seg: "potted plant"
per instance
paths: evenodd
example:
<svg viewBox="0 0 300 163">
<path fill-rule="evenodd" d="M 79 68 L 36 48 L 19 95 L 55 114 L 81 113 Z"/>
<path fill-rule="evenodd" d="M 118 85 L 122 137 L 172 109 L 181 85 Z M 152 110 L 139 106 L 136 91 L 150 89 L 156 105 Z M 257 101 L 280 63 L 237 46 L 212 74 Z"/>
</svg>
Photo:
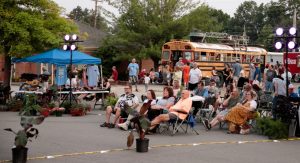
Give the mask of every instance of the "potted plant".
<svg viewBox="0 0 300 163">
<path fill-rule="evenodd" d="M 9 100 L 8 100 L 7 104 L 8 110 L 13 111 L 20 111 L 20 107 L 21 109 L 23 105 L 23 101 L 19 99 L 14 98 Z"/>
<path fill-rule="evenodd" d="M 149 128 L 151 123 L 150 122 L 145 116 L 143 113 L 144 113 L 143 105 L 140 111 L 140 113 L 137 113 L 134 108 L 129 108 L 128 105 L 125 104 L 125 108 L 129 114 L 134 115 L 134 118 L 131 119 L 130 122 L 133 122 L 135 128 L 138 133 L 139 137 L 139 138 L 136 139 L 136 151 L 139 152 L 148 152 L 149 143 L 149 139 L 144 137 L 146 132 Z M 133 136 L 132 132 L 130 132 L 130 134 L 128 137 L 128 141 L 127 143 L 128 147 L 132 145 L 134 137 Z M 145 108 L 147 108 L 146 106 Z"/>
<path fill-rule="evenodd" d="M 70 109 L 70 114 L 73 116 L 81 116 L 85 115 L 86 111 L 85 106 L 82 104 L 72 104 L 71 108 Z"/>
<path fill-rule="evenodd" d="M 21 115 L 32 116 L 36 116 L 37 114 L 41 109 L 41 107 L 36 103 L 37 99 L 37 96 L 33 94 L 26 94 L 23 108 L 21 112 Z"/>
<path fill-rule="evenodd" d="M 15 163 L 26 163 L 27 159 L 27 156 L 28 148 L 26 147 L 28 140 L 31 141 L 30 139 L 34 137 L 37 138 L 39 132 L 38 131 L 36 128 L 33 128 L 33 125 L 37 125 L 42 123 L 44 120 L 44 116 L 39 116 L 35 117 L 29 116 L 22 116 L 21 119 L 21 125 L 23 128 L 23 129 L 16 132 L 9 128 L 3 129 L 5 130 L 13 133 L 16 135 L 14 145 L 15 145 L 12 149 L 12 162 Z"/>
<path fill-rule="evenodd" d="M 65 108 L 62 107 L 58 108 L 60 107 L 55 107 L 50 111 L 57 117 L 61 117 L 65 111 Z"/>
</svg>

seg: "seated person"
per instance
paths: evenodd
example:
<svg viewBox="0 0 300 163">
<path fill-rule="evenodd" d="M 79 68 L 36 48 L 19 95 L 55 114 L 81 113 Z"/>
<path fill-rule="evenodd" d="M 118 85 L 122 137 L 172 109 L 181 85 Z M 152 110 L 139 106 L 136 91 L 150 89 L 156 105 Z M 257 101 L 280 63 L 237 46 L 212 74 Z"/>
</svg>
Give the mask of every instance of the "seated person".
<svg viewBox="0 0 300 163">
<path fill-rule="evenodd" d="M 192 97 L 193 95 L 192 99 L 193 103 L 192 102 L 192 107 L 194 107 L 194 110 L 193 115 L 195 116 L 201 107 L 203 103 L 205 100 L 205 99 L 208 95 L 208 91 L 209 90 L 205 89 L 204 82 L 202 81 L 201 80 L 198 84 L 196 89 L 192 92 Z"/>
<path fill-rule="evenodd" d="M 107 106 L 106 111 L 106 122 L 99 126 L 103 127 L 114 128 L 116 124 L 116 123 L 120 116 L 123 117 L 128 117 L 128 114 L 125 109 L 125 104 L 134 109 L 135 109 L 138 107 L 139 103 L 137 96 L 132 93 L 132 87 L 131 85 L 127 85 L 124 87 L 125 93 L 126 94 L 122 94 L 119 98 L 115 106 Z M 110 123 L 110 118 L 112 113 L 116 115 L 115 116 L 113 123 Z"/>
<path fill-rule="evenodd" d="M 150 121 L 152 120 L 163 112 L 163 111 L 168 112 L 169 108 L 174 105 L 175 101 L 175 97 L 173 95 L 173 89 L 170 87 L 164 87 L 163 94 L 163 98 L 159 99 L 157 99 L 155 104 L 150 107 L 152 108 L 148 111 L 147 116 Z"/>
<path fill-rule="evenodd" d="M 175 120 L 178 118 L 182 120 L 186 118 L 192 106 L 192 101 L 190 97 L 190 92 L 187 90 L 183 90 L 182 93 L 181 99 L 174 105 L 171 108 L 170 106 L 169 113 L 167 114 L 161 114 L 152 121 L 151 122 L 150 130 L 154 129 L 156 126 L 162 122 L 165 122 L 171 120 Z"/>
<path fill-rule="evenodd" d="M 213 112 L 212 116 L 214 117 L 216 114 L 216 110 L 218 109 L 218 105 L 221 103 L 220 92 L 216 85 L 216 84 L 215 80 L 211 79 L 209 85 L 204 88 L 207 89 L 208 93 L 208 97 L 206 99 L 208 105 L 212 105 L 213 107 Z"/>
<path fill-rule="evenodd" d="M 118 126 L 119 128 L 124 130 L 128 130 L 129 125 L 131 121 L 133 118 L 137 118 L 142 115 L 145 115 L 152 105 L 156 104 L 155 103 L 156 96 L 154 91 L 152 90 L 148 90 L 147 93 L 146 99 L 144 101 L 142 106 L 141 107 L 139 113 L 137 110 L 133 110 L 133 111 L 127 113 L 129 114 L 126 121 L 124 123 L 120 124 L 118 124 Z"/>
<path fill-rule="evenodd" d="M 175 98 L 180 97 L 180 88 L 179 81 L 177 80 L 173 80 L 173 88 L 174 96 L 177 97 Z"/>
<path fill-rule="evenodd" d="M 239 91 L 236 87 L 234 87 L 228 98 L 222 103 L 222 107 L 225 108 L 225 109 L 218 113 L 216 117 L 210 122 L 209 123 L 207 119 L 204 120 L 204 124 L 207 130 L 210 130 L 211 128 L 216 126 L 220 121 L 224 121 L 224 117 L 227 115 L 231 108 L 235 106 L 240 100 L 240 96 Z"/>
<path fill-rule="evenodd" d="M 238 103 L 224 116 L 225 117 L 218 120 L 221 121 L 225 121 L 229 122 L 229 133 L 237 133 L 236 127 L 245 125 L 248 120 L 248 119 L 253 118 L 253 114 L 255 109 L 256 109 L 257 105 L 256 101 L 254 99 L 256 95 L 257 94 L 253 91 L 249 91 L 251 92 L 246 93 L 246 98 L 242 103 Z M 207 123 L 207 121 L 206 120 L 205 126 L 208 130 L 209 129 L 211 128 L 211 124 Z"/>
</svg>

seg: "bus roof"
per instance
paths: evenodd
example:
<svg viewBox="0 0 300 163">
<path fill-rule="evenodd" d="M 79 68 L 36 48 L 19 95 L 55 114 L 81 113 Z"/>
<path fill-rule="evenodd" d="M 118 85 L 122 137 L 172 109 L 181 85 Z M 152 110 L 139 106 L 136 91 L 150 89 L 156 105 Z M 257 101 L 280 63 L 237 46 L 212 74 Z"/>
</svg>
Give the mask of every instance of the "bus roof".
<svg viewBox="0 0 300 163">
<path fill-rule="evenodd" d="M 225 50 L 232 51 L 234 50 L 231 46 L 220 44 L 204 43 L 190 42 L 192 46 L 196 48 L 207 49 L 221 50 Z"/>
</svg>

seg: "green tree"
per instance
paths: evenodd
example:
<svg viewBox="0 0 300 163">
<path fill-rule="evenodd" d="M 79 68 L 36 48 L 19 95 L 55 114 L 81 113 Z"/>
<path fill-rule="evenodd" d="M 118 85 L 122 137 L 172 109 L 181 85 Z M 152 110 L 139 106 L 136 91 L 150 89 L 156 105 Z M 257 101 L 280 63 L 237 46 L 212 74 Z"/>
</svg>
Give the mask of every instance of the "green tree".
<svg viewBox="0 0 300 163">
<path fill-rule="evenodd" d="M 95 14 L 94 10 L 90 10 L 86 8 L 84 10 L 79 6 L 78 6 L 72 10 L 68 15 L 71 19 L 82 22 L 84 22 L 90 25 L 90 26 L 94 26 L 94 19 L 95 17 L 94 12 Z M 104 31 L 108 31 L 108 29 L 109 29 L 107 24 L 107 20 L 98 13 L 96 19 L 96 28 L 104 30 Z"/>
<path fill-rule="evenodd" d="M 134 57 L 138 59 L 151 58 L 154 62 L 156 68 L 161 58 L 161 48 L 163 44 L 171 39 L 178 39 L 187 38 L 192 29 L 196 28 L 205 31 L 223 31 L 223 24 L 228 24 L 227 22 L 230 17 L 219 10 L 212 9 L 205 5 L 199 5 L 200 3 L 188 0 L 171 0 L 167 1 L 161 0 L 160 1 L 154 0 L 144 1 L 146 0 L 135 0 L 131 1 L 114 1 L 116 7 L 119 7 L 119 9 L 122 14 L 118 20 L 117 25 L 115 29 L 115 33 L 107 38 L 103 43 L 98 55 L 102 58 L 108 58 L 108 60 L 119 61 L 130 60 L 130 58 Z"/>
<path fill-rule="evenodd" d="M 235 34 L 242 34 L 244 31 L 244 25 L 246 28 L 246 33 L 250 38 L 250 42 L 255 44 L 259 34 L 264 25 L 264 5 L 262 4 L 258 6 L 256 2 L 254 1 L 246 1 L 240 5 L 237 10 L 230 22 L 231 30 L 229 29 L 228 33 Z"/>
<path fill-rule="evenodd" d="M 37 0 L 31 1 L 23 0 L 19 1 L 13 0 L 2 0 L 0 3 L 0 37 L 1 43 L 0 48 L 2 52 L 5 56 L 5 73 L 4 82 L 9 84 L 10 80 L 11 62 L 11 57 L 24 57 L 30 55 L 34 53 L 43 51 L 48 48 L 57 47 L 62 40 L 63 35 L 66 33 L 76 32 L 77 30 L 76 26 L 71 22 L 65 19 L 60 17 L 60 9 L 57 4 L 50 0 Z"/>
</svg>

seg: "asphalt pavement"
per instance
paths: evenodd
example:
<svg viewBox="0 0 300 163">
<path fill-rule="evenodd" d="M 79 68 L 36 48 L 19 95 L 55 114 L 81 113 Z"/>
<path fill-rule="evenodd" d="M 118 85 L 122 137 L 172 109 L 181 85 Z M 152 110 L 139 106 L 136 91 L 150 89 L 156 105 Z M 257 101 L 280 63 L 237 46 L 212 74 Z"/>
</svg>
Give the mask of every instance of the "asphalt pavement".
<svg viewBox="0 0 300 163">
<path fill-rule="evenodd" d="M 117 128 L 111 129 L 98 127 L 105 121 L 104 111 L 98 108 L 81 117 L 72 117 L 68 115 L 63 115 L 63 117 L 48 117 L 41 125 L 35 126 L 40 132 L 39 136 L 27 145 L 29 149 L 28 156 L 31 159 L 26 162 L 31 163 L 93 163 L 140 162 L 138 163 L 161 162 L 196 162 L 241 163 L 239 162 L 248 163 L 258 162 L 271 163 L 299 163 L 300 158 L 299 151 L 300 140 L 296 139 L 288 140 L 270 140 L 263 136 L 252 133 L 248 135 L 227 134 L 225 129 L 216 128 L 206 132 L 202 124 L 197 123 L 195 127 L 200 134 L 199 135 L 189 132 L 186 134 L 180 132 L 171 137 L 168 133 L 161 134 L 149 135 L 145 136 L 150 139 L 150 150 L 146 153 L 137 153 L 135 150 L 135 143 L 128 151 L 126 143 L 128 131 L 123 131 Z M 4 128 L 21 129 L 20 122 L 20 118 L 16 112 L 0 112 L 0 163 L 11 161 L 11 150 L 14 140 L 14 135 L 3 130 Z M 150 88 L 155 90 L 160 97 L 162 93 L 162 86 L 150 86 Z M 121 94 L 123 90 L 123 86 L 114 86 L 112 90 L 117 92 L 117 94 Z M 137 94 L 139 96 L 145 92 L 143 86 L 141 85 Z"/>
</svg>

